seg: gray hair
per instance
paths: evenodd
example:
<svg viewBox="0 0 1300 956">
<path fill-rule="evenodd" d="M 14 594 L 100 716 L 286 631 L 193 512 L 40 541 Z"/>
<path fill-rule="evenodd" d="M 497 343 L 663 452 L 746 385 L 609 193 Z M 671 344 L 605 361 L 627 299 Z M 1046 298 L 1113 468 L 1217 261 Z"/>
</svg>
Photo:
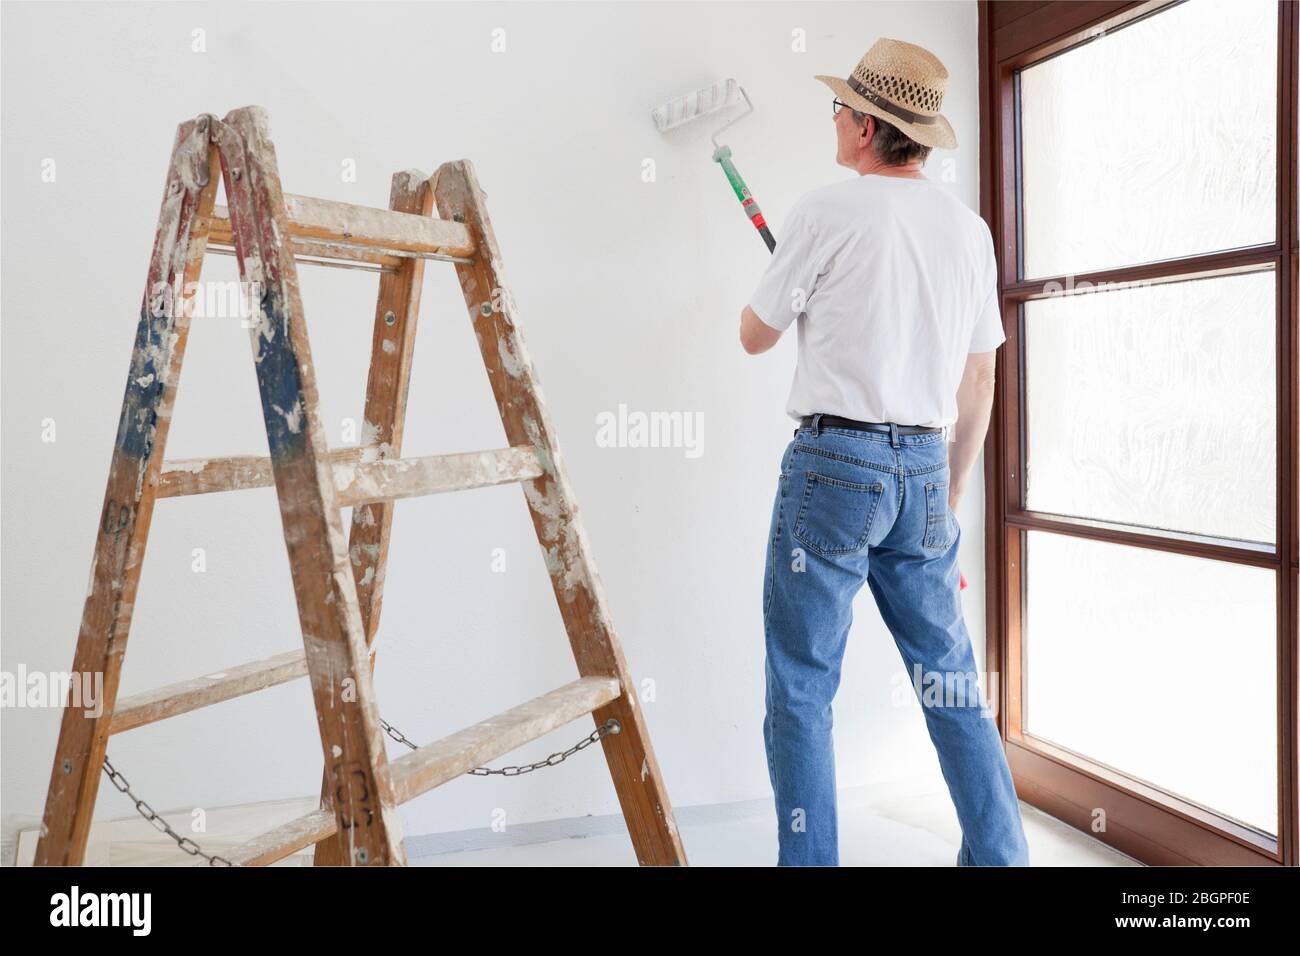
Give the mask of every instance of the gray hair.
<svg viewBox="0 0 1300 956">
<path fill-rule="evenodd" d="M 903 165 L 914 159 L 919 159 L 922 164 L 927 160 L 933 147 L 922 145 L 913 140 L 895 126 L 873 115 L 876 125 L 876 130 L 873 136 L 871 146 L 876 156 L 887 165 Z M 854 117 L 860 124 L 864 122 L 866 114 L 854 110 Z"/>
</svg>

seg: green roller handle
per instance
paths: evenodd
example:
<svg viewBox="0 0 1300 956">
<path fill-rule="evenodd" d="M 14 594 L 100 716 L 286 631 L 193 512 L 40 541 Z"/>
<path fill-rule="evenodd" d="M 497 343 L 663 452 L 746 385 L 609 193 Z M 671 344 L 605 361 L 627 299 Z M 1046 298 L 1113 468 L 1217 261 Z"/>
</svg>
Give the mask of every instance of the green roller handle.
<svg viewBox="0 0 1300 956">
<path fill-rule="evenodd" d="M 731 159 L 731 149 L 726 146 L 718 146 L 713 153 L 713 160 L 719 163 L 741 204 L 742 208 L 765 242 L 770 253 L 775 247 L 775 240 L 767 225 L 759 207 Z"/>
</svg>

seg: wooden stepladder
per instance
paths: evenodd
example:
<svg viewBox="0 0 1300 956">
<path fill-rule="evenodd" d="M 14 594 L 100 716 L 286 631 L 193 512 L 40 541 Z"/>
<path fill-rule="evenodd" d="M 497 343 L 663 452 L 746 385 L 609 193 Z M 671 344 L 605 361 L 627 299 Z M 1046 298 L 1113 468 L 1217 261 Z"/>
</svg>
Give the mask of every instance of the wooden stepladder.
<svg viewBox="0 0 1300 956">
<path fill-rule="evenodd" d="M 95 716 L 68 703 L 63 716 L 35 862 L 48 866 L 82 863 L 109 736 L 306 675 L 310 678 L 324 759 L 320 809 L 251 841 L 225 857 L 234 863 L 267 864 L 314 843 L 317 865 L 400 865 L 406 862 L 397 809 L 402 803 L 585 714 L 619 727 L 600 739 L 638 860 L 642 865 L 685 865 L 686 858 L 639 706 L 501 270 L 501 258 L 473 168 L 467 160 L 443 164 L 431 178 L 411 170 L 394 175 L 388 211 L 283 194 L 265 110 L 247 106 L 219 119 L 208 113 L 181 124 L 175 140 L 115 445 L 72 671 L 103 674 L 103 706 Z M 395 499 L 517 481 L 522 484 L 580 675 L 573 683 L 389 762 L 371 675 Z M 302 632 L 303 649 L 118 700 L 117 689 L 155 501 L 167 497 L 271 486 L 277 489 Z M 232 247 L 256 305 L 250 332 L 271 456 L 166 463 L 163 456 L 202 261 L 209 245 Z M 510 447 L 503 450 L 403 459 L 400 453 L 424 261 L 454 262 Z M 329 449 L 319 417 L 317 388 L 297 278 L 298 261 L 381 271 L 362 447 Z M 341 507 L 353 507 L 349 540 L 343 534 Z M 218 180 L 223 181 L 229 209 L 214 206 Z"/>
</svg>

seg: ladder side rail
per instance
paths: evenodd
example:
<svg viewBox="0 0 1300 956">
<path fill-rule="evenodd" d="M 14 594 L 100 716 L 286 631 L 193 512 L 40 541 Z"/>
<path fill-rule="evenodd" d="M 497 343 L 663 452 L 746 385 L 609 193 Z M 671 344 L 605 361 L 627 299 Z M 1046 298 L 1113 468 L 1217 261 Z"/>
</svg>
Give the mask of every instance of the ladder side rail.
<svg viewBox="0 0 1300 956">
<path fill-rule="evenodd" d="M 593 713 L 597 726 L 614 717 L 623 726 L 620 734 L 603 737 L 603 748 L 639 863 L 654 865 L 685 865 L 686 857 L 626 661 L 616 635 L 590 549 L 544 403 L 542 393 L 519 328 L 513 300 L 503 274 L 501 255 L 472 163 L 466 160 L 443 164 L 435 176 L 435 195 L 440 217 L 466 224 L 476 250 L 471 262 L 455 266 L 509 444 L 533 446 L 545 473 L 522 485 L 580 675 L 617 677 L 622 696 Z"/>
<path fill-rule="evenodd" d="M 324 430 L 320 421 L 317 388 L 293 256 L 288 244 L 287 214 L 265 111 L 256 106 L 232 111 L 218 127 L 218 146 L 222 148 L 233 238 L 243 278 L 252 284 L 258 313 L 250 331 L 268 441 L 326 768 L 330 778 L 340 857 L 350 865 L 405 865 L 399 817 L 384 772 L 387 762 L 353 575 L 350 567 Z"/>
<path fill-rule="evenodd" d="M 192 312 L 191 290 L 200 277 L 208 223 L 218 180 L 218 155 L 209 143 L 211 117 L 201 116 L 180 124 L 174 141 L 100 519 L 89 585 L 72 666 L 73 675 L 103 675 L 101 705 L 93 716 L 78 706 L 72 683 L 63 713 L 35 860 L 37 865 L 80 865 L 84 858 L 155 500 L 155 485 L 161 466 Z"/>
<path fill-rule="evenodd" d="M 367 448 L 377 447 L 381 458 L 400 459 L 413 354 L 424 273 L 424 260 L 407 258 L 394 272 L 380 275 L 372 338 L 372 349 L 365 402 L 362 441 Z M 366 646 L 371 647 L 378 631 L 394 507 L 393 500 L 382 500 L 353 506 L 349 542 L 349 554 L 359 600 Z M 393 175 L 390 190 L 391 211 L 431 217 L 433 200 L 427 176 L 411 169 Z M 341 865 L 337 840 L 329 837 L 317 841 L 313 866 Z M 327 771 L 322 781 L 321 808 L 332 806 L 332 789 Z"/>
</svg>

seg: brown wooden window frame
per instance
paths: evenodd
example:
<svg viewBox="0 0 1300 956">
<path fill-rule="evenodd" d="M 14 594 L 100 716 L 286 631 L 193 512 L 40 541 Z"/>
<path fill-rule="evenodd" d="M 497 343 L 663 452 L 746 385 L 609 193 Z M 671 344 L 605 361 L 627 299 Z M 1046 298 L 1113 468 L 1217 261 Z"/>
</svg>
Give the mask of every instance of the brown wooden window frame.
<svg viewBox="0 0 1300 956">
<path fill-rule="evenodd" d="M 997 356 L 997 391 L 985 453 L 986 502 L 987 672 L 1003 675 L 992 701 L 1021 799 L 1151 865 L 1294 865 L 1298 864 L 1297 775 L 1297 574 L 1300 570 L 1298 426 L 1297 295 L 1297 57 L 1300 2 L 1284 0 L 1278 4 L 1277 229 L 1269 244 L 1070 276 L 1075 284 L 1159 279 L 1177 275 L 1234 272 L 1271 263 L 1276 271 L 1277 477 L 1277 544 L 1271 549 L 1168 537 L 1027 511 L 1022 507 L 1024 470 L 1022 313 L 1025 301 L 1042 296 L 1047 282 L 1066 282 L 1064 275 L 1027 280 L 1020 278 L 1016 72 L 1085 41 L 1100 29 L 1111 30 L 1182 0 L 1022 2 L 979 0 L 980 210 L 990 226 L 998 256 L 1001 306 L 1007 340 Z M 1274 571 L 1277 582 L 1278 832 L 1275 838 L 1023 732 L 1021 651 L 1025 593 L 1024 541 L 1031 529 L 1245 564 Z M 1093 831 L 1094 807 L 1106 809 L 1106 831 Z"/>
</svg>

